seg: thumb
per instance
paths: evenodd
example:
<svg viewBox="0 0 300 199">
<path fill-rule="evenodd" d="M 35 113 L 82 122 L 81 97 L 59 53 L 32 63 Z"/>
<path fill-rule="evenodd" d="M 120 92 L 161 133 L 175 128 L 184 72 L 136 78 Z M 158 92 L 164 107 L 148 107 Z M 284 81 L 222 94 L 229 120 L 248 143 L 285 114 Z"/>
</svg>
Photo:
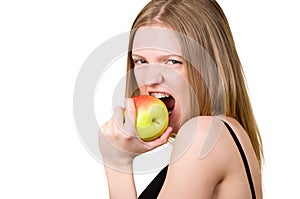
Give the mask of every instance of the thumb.
<svg viewBox="0 0 300 199">
<path fill-rule="evenodd" d="M 125 99 L 125 120 L 124 125 L 125 129 L 129 132 L 134 132 L 136 131 L 135 127 L 136 117 L 136 110 L 135 105 L 133 99 L 129 98 Z"/>
</svg>

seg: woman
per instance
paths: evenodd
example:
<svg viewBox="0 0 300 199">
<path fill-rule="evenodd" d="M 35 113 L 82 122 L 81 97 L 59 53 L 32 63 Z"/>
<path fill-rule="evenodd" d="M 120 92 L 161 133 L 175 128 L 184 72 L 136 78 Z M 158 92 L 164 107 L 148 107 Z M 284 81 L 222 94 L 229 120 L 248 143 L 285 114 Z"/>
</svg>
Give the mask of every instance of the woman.
<svg viewBox="0 0 300 199">
<path fill-rule="evenodd" d="M 261 165 L 263 157 L 262 144 L 259 132 L 252 110 L 246 87 L 242 69 L 226 17 L 217 2 L 212 0 L 153 0 L 141 10 L 133 24 L 129 45 L 127 72 L 128 70 L 125 108 L 117 107 L 111 120 L 102 125 L 99 134 L 99 146 L 105 166 L 111 198 L 137 198 L 132 171 L 132 165 L 134 158 L 138 155 L 151 150 L 166 143 L 170 137 L 176 136 L 169 164 L 146 189 L 139 198 L 262 198 Z M 136 136 L 135 125 L 135 106 L 130 97 L 137 95 L 151 95 L 161 98 L 168 98 L 166 104 L 170 113 L 169 126 L 162 136 L 150 142 L 144 142 Z"/>
</svg>

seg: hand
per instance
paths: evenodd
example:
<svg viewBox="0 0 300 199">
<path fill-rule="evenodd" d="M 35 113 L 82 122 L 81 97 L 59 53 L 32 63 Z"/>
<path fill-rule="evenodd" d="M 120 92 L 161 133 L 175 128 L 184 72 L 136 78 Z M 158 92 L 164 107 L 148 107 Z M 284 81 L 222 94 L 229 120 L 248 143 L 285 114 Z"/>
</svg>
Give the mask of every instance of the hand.
<svg viewBox="0 0 300 199">
<path fill-rule="evenodd" d="M 103 157 L 104 165 L 111 167 L 121 170 L 128 170 L 128 168 L 131 168 L 133 160 L 136 156 L 149 151 L 168 142 L 168 139 L 172 132 L 172 128 L 168 127 L 161 137 L 149 142 L 145 142 L 138 137 L 135 127 L 136 109 L 133 100 L 129 98 L 125 103 L 125 109 L 121 107 L 116 107 L 114 110 L 113 117 L 108 121 L 101 126 L 98 136 L 99 146 L 100 151 Z"/>
</svg>

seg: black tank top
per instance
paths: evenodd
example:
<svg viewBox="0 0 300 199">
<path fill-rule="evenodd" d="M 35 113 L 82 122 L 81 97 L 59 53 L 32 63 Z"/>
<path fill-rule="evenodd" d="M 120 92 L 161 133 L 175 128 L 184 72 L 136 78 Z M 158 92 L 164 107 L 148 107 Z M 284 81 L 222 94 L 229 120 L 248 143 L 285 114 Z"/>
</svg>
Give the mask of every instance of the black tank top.
<svg viewBox="0 0 300 199">
<path fill-rule="evenodd" d="M 140 195 L 137 199 L 156 199 L 164 183 L 168 168 L 168 166 L 167 166 L 161 170 L 157 175 Z M 255 191 L 254 186 L 252 179 L 249 165 L 246 156 L 242 147 L 239 141 L 232 128 L 224 121 L 223 121 L 225 125 L 230 133 L 237 146 L 244 164 L 245 170 L 247 175 L 248 181 L 252 196 L 252 199 L 256 199 Z"/>
</svg>

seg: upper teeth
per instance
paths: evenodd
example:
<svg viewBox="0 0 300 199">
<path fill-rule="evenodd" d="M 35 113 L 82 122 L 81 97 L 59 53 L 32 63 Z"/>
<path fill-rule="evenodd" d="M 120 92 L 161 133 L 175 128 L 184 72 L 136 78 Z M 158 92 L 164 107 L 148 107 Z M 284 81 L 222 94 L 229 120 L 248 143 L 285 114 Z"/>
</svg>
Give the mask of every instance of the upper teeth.
<svg viewBox="0 0 300 199">
<path fill-rule="evenodd" d="M 151 93 L 151 96 L 153 96 L 157 98 L 164 98 L 169 97 L 169 94 L 163 93 Z"/>
</svg>

